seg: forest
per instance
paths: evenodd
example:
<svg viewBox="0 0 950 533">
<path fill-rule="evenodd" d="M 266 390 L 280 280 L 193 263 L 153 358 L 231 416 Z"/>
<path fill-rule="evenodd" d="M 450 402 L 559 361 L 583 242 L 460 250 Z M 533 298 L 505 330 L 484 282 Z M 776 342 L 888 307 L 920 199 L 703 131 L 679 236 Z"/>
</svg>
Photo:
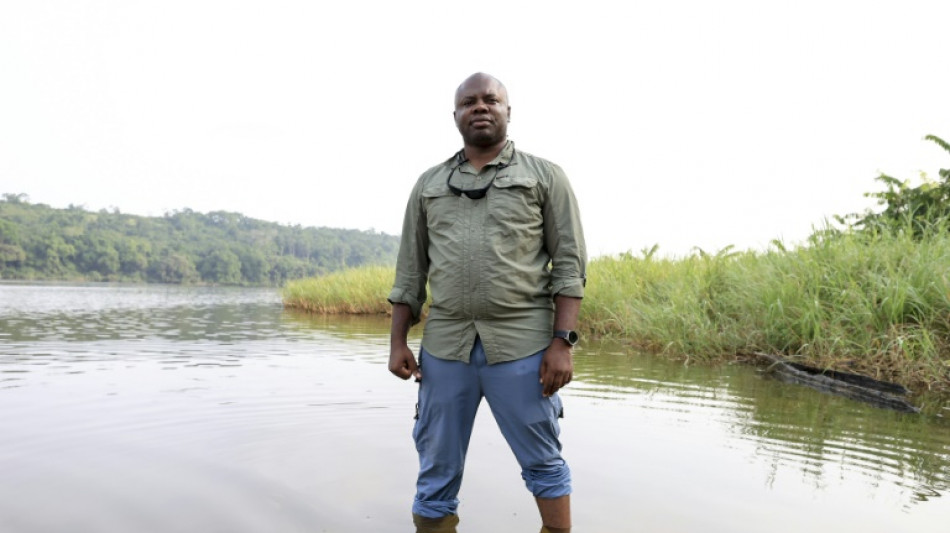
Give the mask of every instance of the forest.
<svg viewBox="0 0 950 533">
<path fill-rule="evenodd" d="M 60 280 L 142 282 L 186 284 L 260 285 L 280 286 L 287 280 L 323 274 L 346 268 L 368 265 L 393 265 L 398 248 L 398 237 L 373 231 L 291 226 L 249 218 L 239 213 L 220 211 L 201 213 L 186 208 L 167 213 L 161 217 L 146 217 L 105 210 L 93 212 L 74 205 L 61 209 L 30 202 L 27 195 L 6 193 L 0 197 L 0 280 Z"/>
</svg>

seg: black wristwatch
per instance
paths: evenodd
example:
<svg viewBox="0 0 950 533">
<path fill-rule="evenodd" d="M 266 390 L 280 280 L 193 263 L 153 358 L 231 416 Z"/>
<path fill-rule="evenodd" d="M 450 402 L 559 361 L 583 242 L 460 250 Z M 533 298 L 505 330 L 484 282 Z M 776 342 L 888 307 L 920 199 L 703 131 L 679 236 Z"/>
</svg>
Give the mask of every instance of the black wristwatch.
<svg viewBox="0 0 950 533">
<path fill-rule="evenodd" d="M 553 338 L 561 338 L 571 346 L 575 346 L 579 340 L 579 336 L 577 332 L 572 330 L 555 330 L 553 334 Z"/>
</svg>

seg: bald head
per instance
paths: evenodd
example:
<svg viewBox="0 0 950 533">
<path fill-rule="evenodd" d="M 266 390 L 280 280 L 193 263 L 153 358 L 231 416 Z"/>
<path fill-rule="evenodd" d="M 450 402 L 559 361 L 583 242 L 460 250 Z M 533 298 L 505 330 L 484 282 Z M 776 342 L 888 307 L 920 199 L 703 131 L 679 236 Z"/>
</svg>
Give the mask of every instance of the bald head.
<svg viewBox="0 0 950 533">
<path fill-rule="evenodd" d="M 488 83 L 496 86 L 500 94 L 504 99 L 507 104 L 508 100 L 508 96 L 506 87 L 500 80 L 486 73 L 478 72 L 465 79 L 458 87 L 455 94 L 455 104 L 458 105 L 460 97 L 466 92 L 466 89 L 474 85 L 479 84 Z"/>
</svg>

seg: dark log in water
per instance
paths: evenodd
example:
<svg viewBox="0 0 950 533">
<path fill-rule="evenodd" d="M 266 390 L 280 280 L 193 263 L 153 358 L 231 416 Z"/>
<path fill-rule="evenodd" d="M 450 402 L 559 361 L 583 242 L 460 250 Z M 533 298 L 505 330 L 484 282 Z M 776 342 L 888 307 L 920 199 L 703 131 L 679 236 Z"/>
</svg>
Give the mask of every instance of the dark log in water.
<svg viewBox="0 0 950 533">
<path fill-rule="evenodd" d="M 838 395 L 880 407 L 908 413 L 919 413 L 920 409 L 904 398 L 910 391 L 901 385 L 882 381 L 858 374 L 822 369 L 788 361 L 778 356 L 756 352 L 757 359 L 768 363 L 767 371 L 781 381 L 805 385 L 820 391 Z"/>
</svg>

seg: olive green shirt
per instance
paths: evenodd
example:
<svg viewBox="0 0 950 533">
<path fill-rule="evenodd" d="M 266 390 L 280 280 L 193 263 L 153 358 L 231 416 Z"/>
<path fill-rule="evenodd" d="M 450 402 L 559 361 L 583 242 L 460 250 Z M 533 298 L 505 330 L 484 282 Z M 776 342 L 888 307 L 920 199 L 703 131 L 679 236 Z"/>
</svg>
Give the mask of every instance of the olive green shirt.
<svg viewBox="0 0 950 533">
<path fill-rule="evenodd" d="M 586 248 L 576 199 L 565 174 L 558 165 L 515 149 L 510 140 L 497 157 L 477 173 L 461 152 L 422 174 L 413 189 L 406 209 L 394 286 L 388 298 L 390 302 L 408 304 L 416 324 L 427 295 L 427 282 L 433 295 L 421 343 L 434 357 L 467 362 L 477 334 L 481 338 L 489 364 L 523 358 L 545 349 L 552 340 L 555 295 L 583 298 L 586 273 Z M 491 184 L 483 198 L 475 200 L 453 194 L 447 183 L 451 173 L 452 186 L 463 190 L 480 189 Z"/>
</svg>

